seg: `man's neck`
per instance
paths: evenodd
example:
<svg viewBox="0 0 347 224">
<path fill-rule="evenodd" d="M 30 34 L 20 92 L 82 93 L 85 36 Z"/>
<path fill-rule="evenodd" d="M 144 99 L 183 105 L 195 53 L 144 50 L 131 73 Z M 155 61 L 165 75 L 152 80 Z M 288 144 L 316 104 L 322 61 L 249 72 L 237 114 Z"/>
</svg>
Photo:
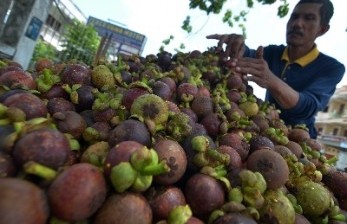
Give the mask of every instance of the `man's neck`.
<svg viewBox="0 0 347 224">
<path fill-rule="evenodd" d="M 314 48 L 315 44 L 312 44 L 314 45 L 308 47 L 306 46 L 295 46 L 289 45 L 288 48 L 288 57 L 290 62 L 292 62 L 304 56 Z"/>
</svg>

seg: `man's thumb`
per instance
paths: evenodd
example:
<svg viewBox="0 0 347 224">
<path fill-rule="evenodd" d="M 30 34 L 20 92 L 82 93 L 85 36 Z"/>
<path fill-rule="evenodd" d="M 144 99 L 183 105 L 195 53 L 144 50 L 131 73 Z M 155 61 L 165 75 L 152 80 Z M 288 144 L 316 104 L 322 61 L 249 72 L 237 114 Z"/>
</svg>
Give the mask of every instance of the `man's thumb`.
<svg viewBox="0 0 347 224">
<path fill-rule="evenodd" d="M 259 46 L 256 51 L 256 58 L 261 59 L 263 58 L 263 46 Z"/>
</svg>

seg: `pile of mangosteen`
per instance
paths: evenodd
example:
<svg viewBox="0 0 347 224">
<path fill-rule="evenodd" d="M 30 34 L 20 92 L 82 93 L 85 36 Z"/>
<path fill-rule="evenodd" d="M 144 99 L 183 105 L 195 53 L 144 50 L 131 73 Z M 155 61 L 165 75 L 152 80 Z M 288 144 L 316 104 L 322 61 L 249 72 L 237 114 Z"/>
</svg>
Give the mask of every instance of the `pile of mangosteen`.
<svg viewBox="0 0 347 224">
<path fill-rule="evenodd" d="M 212 47 L 204 51 L 178 52 L 174 54 L 164 51 L 142 57 L 135 55 L 120 55 L 115 62 L 100 58 L 95 64 L 88 65 L 76 60 L 56 63 L 48 59 L 40 59 L 32 70 L 24 70 L 20 64 L 10 60 L 0 60 L 0 223 L 24 223 L 29 224 L 60 223 L 185 224 L 224 224 L 259 223 L 267 224 L 346 223 L 347 197 L 347 173 L 334 168 L 335 157 L 327 158 L 323 153 L 323 147 L 316 139 L 311 139 L 305 126 L 288 126 L 280 118 L 281 111 L 255 95 L 251 86 L 239 74 L 223 66 L 220 49 Z"/>
</svg>

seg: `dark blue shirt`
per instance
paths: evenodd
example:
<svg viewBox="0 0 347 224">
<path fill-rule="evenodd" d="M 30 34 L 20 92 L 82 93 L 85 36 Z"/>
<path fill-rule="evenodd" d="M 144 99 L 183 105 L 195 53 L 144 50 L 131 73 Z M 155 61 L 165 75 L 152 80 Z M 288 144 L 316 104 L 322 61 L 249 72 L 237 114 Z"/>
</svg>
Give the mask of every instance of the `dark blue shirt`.
<svg viewBox="0 0 347 224">
<path fill-rule="evenodd" d="M 299 100 L 296 106 L 290 109 L 284 109 L 274 100 L 269 91 L 266 91 L 265 100 L 273 104 L 281 111 L 280 118 L 288 125 L 305 124 L 309 130 L 311 138 L 317 138 L 317 132 L 314 125 L 317 112 L 324 110 L 327 106 L 331 97 L 334 93 L 337 85 L 341 80 L 345 72 L 345 66 L 335 59 L 318 51 L 316 47 L 303 57 L 291 63 L 289 63 L 286 45 L 270 45 L 264 48 L 264 59 L 266 60 L 271 71 L 299 93 Z M 256 50 L 246 48 L 245 57 L 255 57 Z"/>
</svg>

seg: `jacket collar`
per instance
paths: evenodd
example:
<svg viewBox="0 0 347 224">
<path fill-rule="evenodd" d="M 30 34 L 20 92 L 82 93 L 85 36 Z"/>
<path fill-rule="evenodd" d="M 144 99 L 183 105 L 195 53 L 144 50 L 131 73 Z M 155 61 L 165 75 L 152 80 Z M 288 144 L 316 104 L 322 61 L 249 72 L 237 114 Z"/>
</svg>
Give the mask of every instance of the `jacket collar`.
<svg viewBox="0 0 347 224">
<path fill-rule="evenodd" d="M 293 62 L 291 63 L 296 63 L 300 65 L 302 67 L 304 67 L 311 62 L 317 58 L 320 52 L 319 51 L 317 47 L 317 45 L 316 44 L 312 50 L 302 57 L 297 59 Z M 282 55 L 281 59 L 287 62 L 289 62 L 288 49 L 288 47 L 286 47 Z"/>
</svg>

